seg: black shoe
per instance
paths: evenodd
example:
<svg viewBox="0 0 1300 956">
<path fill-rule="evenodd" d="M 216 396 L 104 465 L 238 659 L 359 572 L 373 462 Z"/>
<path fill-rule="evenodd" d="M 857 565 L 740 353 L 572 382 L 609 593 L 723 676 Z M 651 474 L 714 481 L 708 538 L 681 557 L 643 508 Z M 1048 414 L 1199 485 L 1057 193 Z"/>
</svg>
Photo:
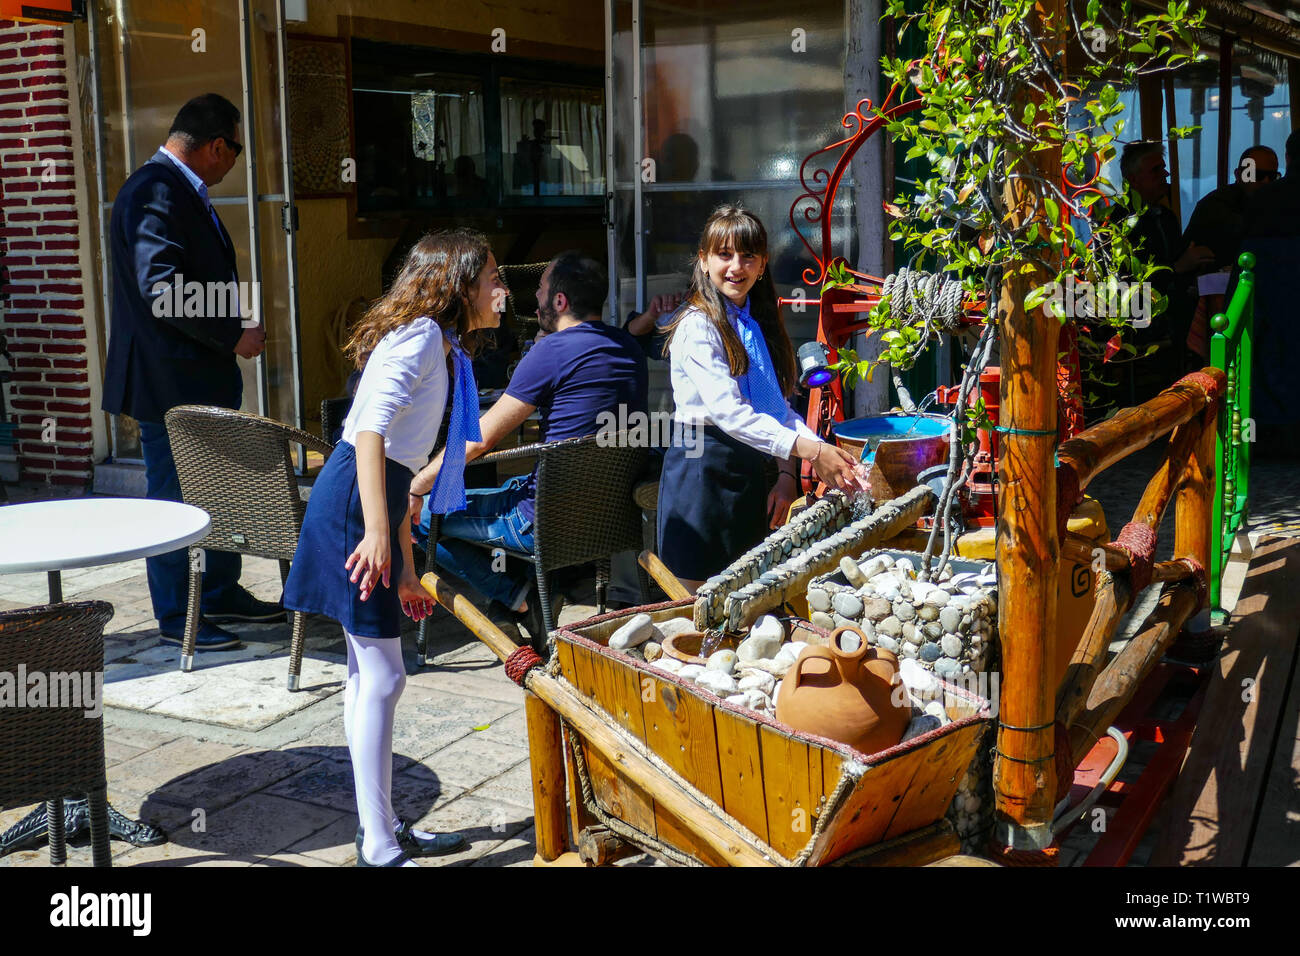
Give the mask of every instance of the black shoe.
<svg viewBox="0 0 1300 956">
<path fill-rule="evenodd" d="M 487 616 L 492 623 L 517 645 L 522 645 L 524 641 L 518 627 L 518 615 L 500 602 L 494 600 L 489 603 Z"/>
<path fill-rule="evenodd" d="M 200 651 L 232 650 L 242 646 L 240 637 L 214 624 L 206 618 L 200 618 L 195 650 Z M 179 646 L 183 646 L 184 632 L 183 626 L 179 632 L 160 631 L 161 643 Z"/>
<path fill-rule="evenodd" d="M 409 822 L 399 818 L 399 824 L 395 831 L 398 843 L 407 857 L 424 856 L 438 856 L 450 854 L 463 848 L 466 842 L 464 837 L 458 833 L 436 834 L 429 838 L 421 837 L 415 834 Z M 363 828 L 359 827 L 356 836 L 356 846 L 358 854 L 358 860 L 362 859 L 362 848 L 364 837 Z"/>
<path fill-rule="evenodd" d="M 367 861 L 358 845 L 357 857 L 355 865 L 358 867 L 401 867 L 412 858 L 406 852 L 402 852 L 395 859 L 383 864 L 373 864 Z"/>
<path fill-rule="evenodd" d="M 528 606 L 522 617 L 522 622 L 529 633 L 531 646 L 543 658 L 549 657 L 548 634 L 545 627 L 540 598 L 536 586 L 528 593 Z M 558 618 L 564 603 L 563 595 L 558 590 L 553 592 L 551 601 L 552 619 L 558 623 Z"/>
<path fill-rule="evenodd" d="M 286 613 L 281 603 L 261 601 L 242 588 L 237 588 L 231 598 L 220 608 L 205 614 L 206 618 L 215 623 L 278 623 L 286 620 Z"/>
</svg>

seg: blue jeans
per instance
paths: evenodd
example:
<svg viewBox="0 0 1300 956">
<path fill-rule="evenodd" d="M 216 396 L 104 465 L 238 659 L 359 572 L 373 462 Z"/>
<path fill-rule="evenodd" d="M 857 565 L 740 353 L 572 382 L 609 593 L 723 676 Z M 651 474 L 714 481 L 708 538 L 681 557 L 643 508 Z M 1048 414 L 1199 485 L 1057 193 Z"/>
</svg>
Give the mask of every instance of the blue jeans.
<svg viewBox="0 0 1300 956">
<path fill-rule="evenodd" d="M 180 633 L 184 628 L 187 604 L 189 565 L 187 548 L 146 559 L 148 584 L 155 616 L 163 633 Z M 181 491 L 169 440 L 164 425 L 139 422 L 141 443 L 145 463 L 146 497 L 153 500 L 182 501 Z M 214 612 L 226 605 L 237 590 L 241 569 L 241 555 L 207 549 L 200 607 L 202 613 Z"/>
<path fill-rule="evenodd" d="M 511 607 L 518 602 L 517 594 L 526 587 L 527 579 L 512 576 L 505 568 L 505 561 L 478 545 L 532 553 L 534 545 L 533 525 L 517 507 L 527 494 L 523 489 L 528 476 L 517 476 L 496 489 L 466 489 L 467 509 L 443 516 L 435 559 L 439 565 L 471 585 L 487 598 Z M 430 524 L 429 500 L 426 495 L 419 522 L 419 536 L 426 548 Z"/>
</svg>

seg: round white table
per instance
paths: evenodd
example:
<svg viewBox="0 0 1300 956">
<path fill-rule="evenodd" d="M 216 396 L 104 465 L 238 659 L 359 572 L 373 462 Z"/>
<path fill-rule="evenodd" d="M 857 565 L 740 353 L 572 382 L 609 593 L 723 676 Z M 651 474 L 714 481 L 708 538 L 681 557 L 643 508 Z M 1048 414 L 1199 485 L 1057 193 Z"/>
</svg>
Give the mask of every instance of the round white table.
<svg viewBox="0 0 1300 956">
<path fill-rule="evenodd" d="M 130 498 L 82 498 L 41 501 L 0 507 L 0 574 L 46 571 L 49 575 L 50 602 L 62 601 L 61 570 L 112 564 L 166 553 L 199 541 L 207 534 L 212 521 L 203 509 L 177 502 Z"/>
<path fill-rule="evenodd" d="M 51 604 L 63 601 L 60 571 L 111 564 L 162 554 L 185 547 L 205 537 L 212 523 L 207 512 L 184 503 L 146 499 L 85 497 L 0 506 L 0 574 L 47 571 Z M 49 832 L 44 804 L 0 835 L 0 857 L 17 848 L 38 844 Z M 127 818 L 110 805 L 108 811 L 110 836 L 141 846 L 156 845 L 165 841 L 165 834 L 157 827 Z M 85 798 L 67 794 L 64 799 L 65 838 L 73 838 L 89 823 Z"/>
</svg>

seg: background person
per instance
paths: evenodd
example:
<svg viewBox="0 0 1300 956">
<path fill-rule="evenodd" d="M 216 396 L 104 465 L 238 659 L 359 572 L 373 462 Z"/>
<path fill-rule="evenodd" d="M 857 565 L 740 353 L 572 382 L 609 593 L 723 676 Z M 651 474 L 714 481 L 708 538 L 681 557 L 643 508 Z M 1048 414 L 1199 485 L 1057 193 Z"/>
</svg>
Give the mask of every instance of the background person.
<svg viewBox="0 0 1300 956">
<path fill-rule="evenodd" d="M 798 381 L 794 349 L 779 315 L 774 284 L 767 270 L 767 234 L 758 218 L 737 206 L 721 206 L 709 217 L 700 240 L 688 300 L 668 332 L 675 420 L 685 426 L 703 426 L 700 453 L 689 455 L 679 442 L 666 452 L 659 488 L 658 538 L 662 561 L 692 590 L 761 540 L 769 528 L 779 526 L 798 492 L 797 459 L 807 459 L 828 486 L 851 493 L 860 489 L 858 464 L 850 454 L 821 440 L 786 401 Z M 765 467 L 769 456 L 779 460 L 781 472 L 776 485 L 768 490 Z"/>
<path fill-rule="evenodd" d="M 492 296 L 502 286 L 485 237 L 467 229 L 427 236 L 414 246 L 393 288 L 365 314 L 346 350 L 364 370 L 340 441 L 314 485 L 285 592 L 287 607 L 322 614 L 337 620 L 343 628 L 349 661 L 343 722 L 352 763 L 359 819 L 357 866 L 411 866 L 410 856 L 450 853 L 464 845 L 463 837 L 419 832 L 394 815 L 391 804 L 392 738 L 395 710 L 406 680 L 400 640 L 401 614 L 418 620 L 432 612 L 432 603 L 415 576 L 409 528 L 411 478 L 427 461 L 440 429 L 450 389 L 453 397 L 445 451 L 454 462 L 431 488 L 429 507 L 442 510 L 464 507 L 463 460 L 466 439 L 477 434 L 477 390 L 468 353 L 475 345 L 478 331 L 498 324 Z"/>
<path fill-rule="evenodd" d="M 239 110 L 225 98 L 211 92 L 191 99 L 178 112 L 164 145 L 124 183 L 114 202 L 109 227 L 112 287 L 111 330 L 106 363 L 102 409 L 110 413 L 132 415 L 139 423 L 148 498 L 180 502 L 182 497 L 164 421 L 167 410 L 186 403 L 239 409 L 244 387 L 236 356 L 252 359 L 263 351 L 266 332 L 259 326 L 244 328 L 239 311 L 251 309 L 254 303 L 232 303 L 224 296 L 205 294 L 196 316 L 190 302 L 182 309 L 173 308 L 173 283 L 199 283 L 204 290 L 238 281 L 235 248 L 208 197 L 208 188 L 222 182 L 240 155 Z M 217 626 L 217 622 L 271 622 L 285 619 L 282 606 L 258 600 L 238 584 L 242 563 L 238 554 L 207 550 L 197 650 L 221 650 L 240 646 L 239 637 Z M 163 642 L 180 645 L 183 639 L 188 591 L 188 553 L 182 549 L 146 559 L 150 596 Z"/>
<path fill-rule="evenodd" d="M 542 275 L 537 295 L 539 324 L 545 335 L 521 358 L 505 393 L 481 420 L 482 440 L 467 445 L 466 462 L 485 454 L 536 411 L 541 411 L 540 442 L 596 435 L 602 413 L 625 407 L 627 415 L 646 413 L 648 381 L 645 356 L 629 334 L 600 321 L 608 289 L 605 269 L 591 258 L 570 250 L 551 260 Z M 490 601 L 488 614 L 509 633 L 517 620 L 522 620 L 539 652 L 546 641 L 535 577 L 495 570 L 491 553 L 469 542 L 481 542 L 532 553 L 536 472 L 513 478 L 498 488 L 469 490 L 467 508 L 443 518 L 437 545 L 437 563 L 473 586 Z M 441 472 L 444 458 L 439 454 L 411 483 L 412 496 L 424 495 Z M 418 533 L 427 541 L 431 509 L 423 508 Z"/>
</svg>

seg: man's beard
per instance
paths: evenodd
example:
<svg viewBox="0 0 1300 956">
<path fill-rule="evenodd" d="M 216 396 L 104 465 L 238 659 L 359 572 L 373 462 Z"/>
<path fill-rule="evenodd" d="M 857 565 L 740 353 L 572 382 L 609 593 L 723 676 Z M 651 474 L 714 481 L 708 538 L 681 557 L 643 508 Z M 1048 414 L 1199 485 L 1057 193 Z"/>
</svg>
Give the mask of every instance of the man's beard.
<svg viewBox="0 0 1300 956">
<path fill-rule="evenodd" d="M 555 332 L 557 328 L 558 324 L 559 315 L 549 303 L 545 304 L 538 302 L 537 316 L 541 330 L 548 334 Z"/>
</svg>

